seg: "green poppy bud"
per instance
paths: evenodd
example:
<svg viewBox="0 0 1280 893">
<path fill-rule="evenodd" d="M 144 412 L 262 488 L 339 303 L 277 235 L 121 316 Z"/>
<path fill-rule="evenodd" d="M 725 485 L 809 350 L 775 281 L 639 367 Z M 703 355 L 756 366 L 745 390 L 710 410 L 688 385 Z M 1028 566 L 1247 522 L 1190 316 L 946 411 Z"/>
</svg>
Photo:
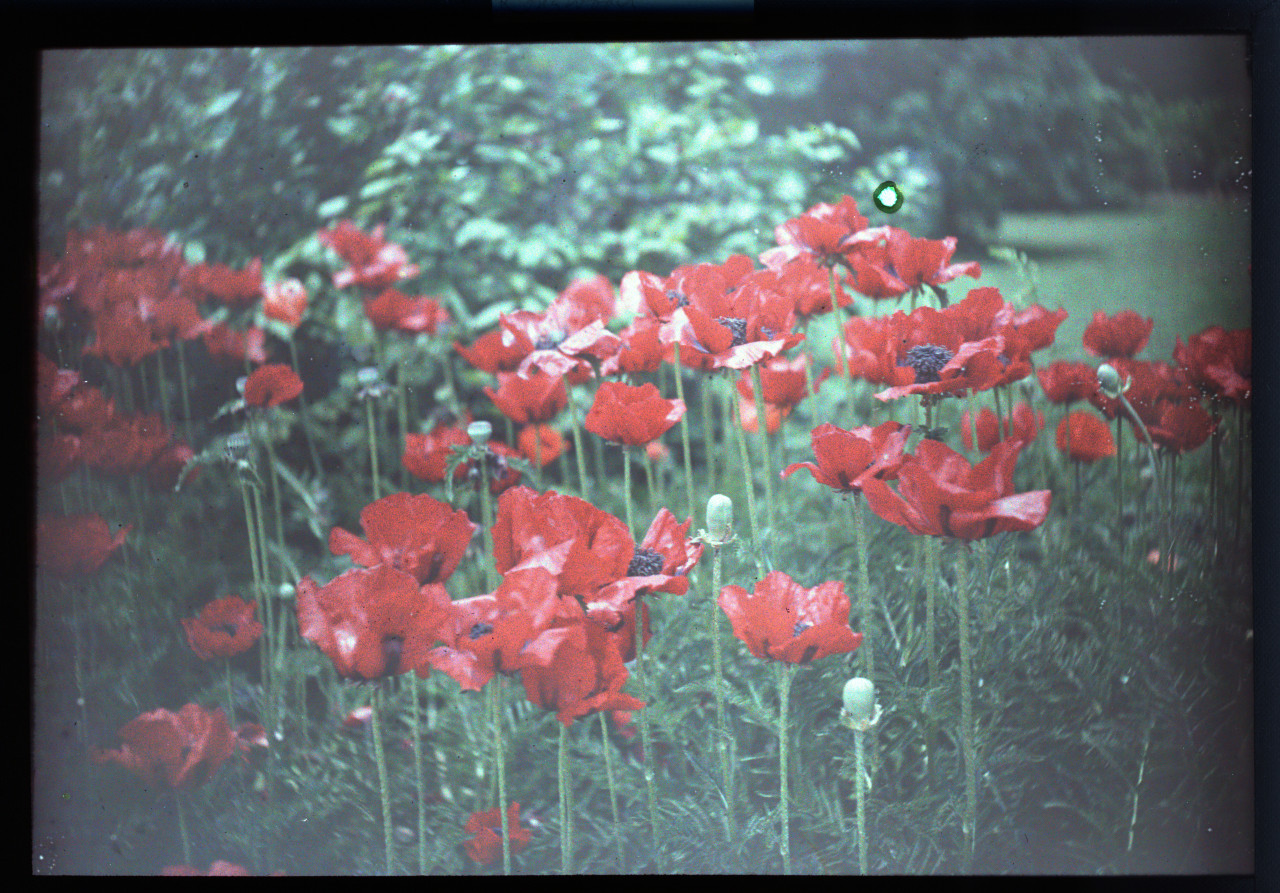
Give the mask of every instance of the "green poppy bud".
<svg viewBox="0 0 1280 893">
<path fill-rule="evenodd" d="M 706 513 L 707 523 L 708 541 L 715 545 L 723 545 L 733 539 L 733 503 L 730 498 L 722 494 L 715 494 L 708 500 Z"/>
<path fill-rule="evenodd" d="M 492 433 L 492 425 L 487 421 L 476 421 L 468 425 L 467 432 L 474 446 L 479 447 L 484 447 L 490 440 Z"/>
<path fill-rule="evenodd" d="M 874 682 L 866 678 L 856 677 L 846 682 L 842 694 L 843 711 L 840 719 L 846 727 L 858 731 L 865 731 L 878 722 L 881 711 L 876 703 Z"/>
<path fill-rule="evenodd" d="M 357 372 L 357 382 L 361 387 L 366 388 L 372 387 L 378 383 L 380 379 L 380 375 L 379 370 L 375 367 L 362 367 Z"/>
<path fill-rule="evenodd" d="M 1097 372 L 1099 386 L 1106 396 L 1116 399 L 1122 391 L 1121 380 L 1119 373 L 1111 364 L 1101 364 Z"/>
</svg>

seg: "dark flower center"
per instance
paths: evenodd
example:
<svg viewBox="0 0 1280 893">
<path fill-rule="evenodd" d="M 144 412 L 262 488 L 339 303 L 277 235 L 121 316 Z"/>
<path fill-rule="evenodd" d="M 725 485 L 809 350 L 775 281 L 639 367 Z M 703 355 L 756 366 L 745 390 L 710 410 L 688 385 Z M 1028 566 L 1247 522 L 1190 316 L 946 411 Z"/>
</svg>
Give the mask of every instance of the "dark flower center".
<svg viewBox="0 0 1280 893">
<path fill-rule="evenodd" d="M 478 639 L 483 636 L 493 632 L 493 626 L 487 622 L 481 621 L 473 625 L 469 632 L 469 636 L 473 641 Z"/>
<path fill-rule="evenodd" d="M 505 458 L 486 448 L 483 461 L 489 481 L 500 480 L 505 476 L 508 467 Z M 469 479 L 473 482 L 479 481 L 480 471 L 472 463 L 468 473 Z"/>
<path fill-rule="evenodd" d="M 916 383 L 926 383 L 940 381 L 939 372 L 955 355 L 949 350 L 941 346 L 930 344 L 924 344 L 908 349 L 905 358 L 897 365 L 911 367 L 916 372 Z"/>
<path fill-rule="evenodd" d="M 813 625 L 802 621 L 796 623 L 793 629 L 793 636 L 798 637 L 804 632 L 812 627 Z"/>
<path fill-rule="evenodd" d="M 383 675 L 394 675 L 398 670 L 403 651 L 404 641 L 400 636 L 386 636 L 381 643 L 385 661 Z"/>
<path fill-rule="evenodd" d="M 213 627 L 214 630 L 226 632 L 229 637 L 234 638 L 237 632 L 237 625 L 231 622 L 227 622 Z"/>
<path fill-rule="evenodd" d="M 664 559 L 661 553 L 647 548 L 637 548 L 627 570 L 627 576 L 641 577 L 662 574 Z"/>
<path fill-rule="evenodd" d="M 534 348 L 537 350 L 553 350 L 559 347 L 561 341 L 548 336 L 544 335 L 535 343 Z"/>
<path fill-rule="evenodd" d="M 688 297 L 680 291 L 668 289 L 665 293 L 666 297 L 674 303 L 674 307 L 677 308 L 688 306 L 690 302 Z"/>
<path fill-rule="evenodd" d="M 747 341 L 747 324 L 746 320 L 742 318 L 726 317 L 716 317 L 715 321 L 729 329 L 732 334 L 732 345 L 733 347 L 744 345 Z"/>
</svg>

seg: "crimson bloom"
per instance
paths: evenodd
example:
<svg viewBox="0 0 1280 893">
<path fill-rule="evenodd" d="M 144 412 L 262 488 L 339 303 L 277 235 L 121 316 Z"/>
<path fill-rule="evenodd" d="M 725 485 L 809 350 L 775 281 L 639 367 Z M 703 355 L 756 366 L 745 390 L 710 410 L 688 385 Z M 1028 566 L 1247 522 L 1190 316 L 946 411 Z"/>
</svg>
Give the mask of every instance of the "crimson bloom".
<svg viewBox="0 0 1280 893">
<path fill-rule="evenodd" d="M 357 285 L 373 290 L 386 288 L 402 280 L 417 275 L 419 267 L 408 262 L 407 254 L 401 245 L 389 242 L 384 238 L 385 226 L 380 224 L 371 234 L 364 233 L 350 221 L 344 219 L 331 229 L 319 232 L 318 237 L 321 242 L 335 251 L 349 266 L 333 275 L 333 284 L 337 289 Z"/>
<path fill-rule="evenodd" d="M 610 626 L 620 623 L 636 597 L 648 593 L 668 593 L 680 595 L 687 592 L 689 583 L 687 575 L 700 559 L 704 548 L 702 542 L 691 542 L 688 536 L 692 523 L 692 517 L 681 524 L 668 509 L 662 508 L 658 512 L 641 542 L 636 546 L 623 576 L 602 586 L 592 595 L 588 605 L 588 613 Z M 630 659 L 631 652 L 624 642 L 623 659 Z M 629 647 L 635 648 L 633 638 Z"/>
<path fill-rule="evenodd" d="M 483 389 L 500 411 L 517 424 L 539 423 L 549 421 L 565 408 L 568 400 L 567 391 L 563 375 L 549 375 L 535 368 L 528 377 L 517 374 L 499 374 L 499 386 L 497 390 L 487 386 Z"/>
<path fill-rule="evenodd" d="M 96 470 L 112 474 L 131 474 L 140 471 L 169 445 L 172 433 L 165 428 L 159 416 L 137 415 L 128 417 L 115 416 L 102 425 L 85 431 L 81 439 L 81 453 L 87 465 Z"/>
<path fill-rule="evenodd" d="M 144 319 L 136 303 L 130 302 L 119 302 L 105 308 L 96 314 L 94 321 L 96 338 L 94 343 L 84 348 L 84 355 L 99 356 L 117 366 L 132 366 L 168 345 L 167 339 L 162 338 L 149 320 Z"/>
<path fill-rule="evenodd" d="M 240 271 L 236 271 L 227 266 L 219 264 L 199 264 L 186 267 L 180 272 L 180 282 L 185 291 L 206 294 L 223 303 L 234 306 L 243 306 L 255 302 L 262 294 L 262 258 L 256 258 Z"/>
<path fill-rule="evenodd" d="M 194 787 L 208 780 L 235 751 L 236 739 L 221 708 L 210 711 L 190 702 L 176 714 L 162 708 L 142 714 L 121 728 L 118 733 L 124 744 L 117 750 L 93 752 L 93 761 L 99 764 L 114 762 L 136 773 L 149 785 L 165 785 L 174 790 Z"/>
<path fill-rule="evenodd" d="M 382 498 L 364 507 L 359 517 L 368 540 L 363 540 L 339 526 L 330 532 L 329 545 L 332 554 L 348 554 L 355 563 L 367 567 L 387 565 L 410 574 L 420 584 L 443 583 L 455 572 L 478 526 L 470 521 L 465 511 L 456 510 L 426 494 L 395 493 Z"/>
<path fill-rule="evenodd" d="M 256 364 L 265 363 L 267 358 L 265 350 L 265 332 L 260 328 L 255 326 L 243 331 L 233 330 L 223 323 L 219 323 L 210 327 L 203 335 L 205 345 L 211 358 L 236 363 L 250 362 Z"/>
<path fill-rule="evenodd" d="M 729 584 L 721 589 L 717 602 L 730 621 L 736 636 L 744 642 L 755 657 L 797 664 L 806 664 L 833 654 L 852 652 L 862 643 L 862 634 L 853 632 L 848 625 L 850 604 L 841 581 L 829 581 L 812 588 L 804 588 L 782 571 L 773 571 L 756 584 L 751 594 L 741 587 Z"/>
<path fill-rule="evenodd" d="M 402 459 L 407 470 L 416 477 L 433 482 L 445 481 L 449 461 L 455 447 L 466 448 L 471 447 L 471 438 L 464 429 L 442 423 L 426 434 L 408 432 L 405 436 L 405 448 Z M 491 492 L 496 495 L 519 483 L 522 473 L 510 464 L 507 459 L 520 457 L 520 452 L 491 439 L 485 448 L 485 469 Z M 455 480 L 469 479 L 478 484 L 480 473 L 472 460 L 465 460 L 455 467 L 453 476 Z"/>
<path fill-rule="evenodd" d="M 1098 389 L 1097 371 L 1093 365 L 1081 362 L 1057 361 L 1038 370 L 1037 375 L 1047 399 L 1056 404 L 1069 404 L 1091 397 Z"/>
<path fill-rule="evenodd" d="M 558 459 L 566 450 L 567 444 L 562 434 L 554 428 L 544 425 L 528 425 L 521 428 L 517 436 L 517 441 L 521 454 L 532 463 L 541 460 L 541 467 L 544 467 Z"/>
<path fill-rule="evenodd" d="M 618 640 L 595 623 L 582 624 L 583 635 L 557 649 L 551 661 L 544 667 L 527 667 L 520 673 L 528 699 L 537 706 L 556 711 L 558 720 L 568 728 L 578 718 L 603 710 L 635 710 L 644 708 L 644 702 L 621 691 L 628 677 Z"/>
<path fill-rule="evenodd" d="M 437 299 L 425 296 L 410 297 L 392 288 L 383 291 L 376 298 L 366 299 L 364 305 L 366 315 L 377 330 L 395 330 L 405 332 L 434 334 L 441 326 L 449 324 L 450 318 Z"/>
<path fill-rule="evenodd" d="M 1091 321 L 1086 327 L 1083 337 L 1083 345 L 1091 355 L 1109 358 L 1131 358 L 1146 347 L 1155 323 L 1152 318 L 1145 318 L 1130 310 L 1124 310 L 1111 317 L 1100 310 L 1094 313 Z"/>
<path fill-rule="evenodd" d="M 775 269 L 795 257 L 807 254 L 829 265 L 833 258 L 846 250 L 852 238 L 867 227 L 868 220 L 859 213 L 854 199 L 846 194 L 838 204 L 819 203 L 810 208 L 803 214 L 775 227 L 775 238 L 779 247 L 766 252 L 761 257 L 761 262 Z"/>
<path fill-rule="evenodd" d="M 316 643 L 332 661 L 340 677 L 369 682 L 417 668 L 421 676 L 427 674 L 427 653 L 440 638 L 450 616 L 450 599 L 441 584 L 420 585 L 411 575 L 386 564 L 369 569 L 356 568 L 341 575 L 322 587 L 306 576 L 297 585 L 297 611 L 300 634 Z"/>
<path fill-rule="evenodd" d="M 817 463 L 805 462 L 792 464 L 782 471 L 780 476 L 785 478 L 803 468 L 808 470 L 820 484 L 845 492 L 861 492 L 865 480 L 869 478 L 892 479 L 905 460 L 904 449 L 912 428 L 893 421 L 887 421 L 876 427 L 860 426 L 851 430 L 842 429 L 832 423 L 824 423 L 811 431 L 811 445 Z"/>
<path fill-rule="evenodd" d="M 911 289 L 926 285 L 938 286 L 963 275 L 978 278 L 982 275 L 979 262 L 953 264 L 949 263 L 958 245 L 955 237 L 933 240 L 912 237 L 906 230 L 890 226 L 883 228 L 887 243 L 889 259 L 894 273 Z"/>
<path fill-rule="evenodd" d="M 264 290 L 263 310 L 266 317 L 282 322 L 295 329 L 301 322 L 308 305 L 308 295 L 302 283 L 293 277 L 267 286 Z"/>
<path fill-rule="evenodd" d="M 1159 418 L 1149 428 L 1150 437 L 1155 444 L 1172 453 L 1181 454 L 1199 448 L 1212 434 L 1216 425 L 1209 413 L 1196 401 L 1181 402 L 1167 401 L 1161 404 Z"/>
<path fill-rule="evenodd" d="M 1209 394 L 1237 403 L 1247 403 L 1251 396 L 1251 328 L 1228 331 L 1219 326 L 1210 326 L 1197 335 L 1189 337 L 1185 345 L 1177 338 L 1173 355 L 1181 372 L 1193 383 Z"/>
<path fill-rule="evenodd" d="M 1004 531 L 1025 531 L 1039 526 L 1047 515 L 1051 497 L 1050 490 L 1013 493 L 1013 470 L 1024 443 L 1012 439 L 999 442 L 982 462 L 974 467 L 961 455 L 940 442 L 926 439 L 920 442 L 915 453 L 899 469 L 899 489 L 896 493 L 883 481 L 873 477 L 864 481 L 863 492 L 871 508 L 877 515 L 918 535 L 942 536 L 965 540 L 985 538 Z"/>
<path fill-rule="evenodd" d="M 491 810 L 472 813 L 464 827 L 464 832 L 474 836 L 464 844 L 468 856 L 480 865 L 492 864 L 502 856 L 502 819 L 500 807 Z M 513 855 L 526 849 L 531 837 L 531 829 L 519 825 L 520 804 L 514 801 L 507 810 L 509 850 Z"/>
<path fill-rule="evenodd" d="M 430 665 L 451 676 L 466 690 L 479 691 L 498 672 L 509 675 L 534 667 L 546 667 L 566 641 L 580 646 L 584 631 L 582 620 L 581 607 L 575 618 L 556 593 L 556 578 L 544 568 L 531 567 L 508 572 L 494 592 L 452 602 L 449 606 L 449 618 L 442 637 L 445 644 L 432 650 L 428 658 Z"/>
<path fill-rule="evenodd" d="M 628 446 L 639 446 L 655 440 L 677 423 L 685 415 L 686 407 L 682 400 L 667 400 L 662 398 L 656 386 L 650 383 L 634 386 L 616 382 L 604 382 L 597 390 L 593 404 L 584 421 L 584 428 L 606 440 Z"/>
<path fill-rule="evenodd" d="M 246 380 L 244 390 L 244 398 L 247 405 L 260 407 L 275 406 L 298 397 L 303 392 L 303 382 L 290 366 L 283 364 L 268 364 L 255 369 Z"/>
<path fill-rule="evenodd" d="M 765 359 L 777 356 L 804 340 L 804 334 L 791 332 L 795 319 L 795 304 L 791 297 L 749 278 L 729 292 L 699 291 L 687 296 L 689 303 L 673 313 L 672 324 L 681 346 L 681 364 L 706 371 L 716 369 L 745 369 Z"/>
<path fill-rule="evenodd" d="M 1071 412 L 1060 422 L 1056 431 L 1056 446 L 1073 461 L 1091 463 L 1115 455 L 1116 447 L 1109 427 L 1106 422 L 1094 414 L 1086 412 Z"/>
<path fill-rule="evenodd" d="M 42 518 L 37 522 L 37 567 L 62 576 L 92 574 L 102 567 L 109 555 L 122 545 L 133 525 L 127 525 L 112 534 L 108 523 L 97 514 Z"/>
<path fill-rule="evenodd" d="M 197 618 L 182 618 L 188 642 L 197 656 L 204 660 L 220 657 L 228 658 L 245 652 L 254 644 L 262 633 L 263 627 L 255 618 L 256 604 L 247 602 L 236 596 L 228 596 L 206 604 Z"/>
</svg>

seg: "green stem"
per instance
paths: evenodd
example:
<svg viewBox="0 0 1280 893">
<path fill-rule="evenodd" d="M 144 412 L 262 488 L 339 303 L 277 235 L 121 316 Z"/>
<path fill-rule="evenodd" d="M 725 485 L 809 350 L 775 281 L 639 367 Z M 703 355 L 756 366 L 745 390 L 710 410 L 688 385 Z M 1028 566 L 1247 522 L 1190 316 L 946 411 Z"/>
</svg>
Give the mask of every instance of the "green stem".
<svg viewBox="0 0 1280 893">
<path fill-rule="evenodd" d="M 561 808 L 563 819 L 561 829 L 562 873 L 567 875 L 573 873 L 573 850 L 572 833 L 573 821 L 572 784 L 569 774 L 568 743 L 568 727 L 559 723 L 559 745 L 558 768 Z"/>
<path fill-rule="evenodd" d="M 597 715 L 600 722 L 601 738 L 615 834 L 614 833 L 618 872 L 625 872 L 625 863 L 622 836 L 622 828 L 620 822 L 616 785 L 612 760 L 612 747 L 608 731 L 606 715 L 605 711 L 598 711 Z"/>
<path fill-rule="evenodd" d="M 398 455 L 402 455 L 408 430 L 408 412 L 406 392 L 404 381 L 404 368 L 402 363 L 397 366 L 396 386 L 398 438 L 397 445 Z M 408 468 L 400 461 L 400 487 L 402 491 L 408 491 Z"/>
<path fill-rule="evenodd" d="M 577 411 L 574 399 L 574 395 L 571 390 L 567 405 L 569 411 L 577 465 L 579 474 L 580 494 L 582 499 L 590 499 L 587 481 L 586 462 L 580 425 L 578 420 Z"/>
<path fill-rule="evenodd" d="M 719 488 L 717 481 L 717 441 L 715 427 L 715 414 L 711 409 L 714 398 L 712 380 L 708 375 L 702 378 L 702 422 L 705 465 L 705 487 L 712 492 L 718 492 Z M 727 472 L 727 467 L 723 470 Z"/>
<path fill-rule="evenodd" d="M 630 450 L 625 443 L 622 447 L 622 459 L 624 475 L 624 492 L 625 518 L 629 534 L 634 540 L 636 528 L 633 521 Z"/>
<path fill-rule="evenodd" d="M 718 598 L 722 581 L 722 549 L 718 545 L 713 547 L 712 580 L 708 616 L 708 635 L 712 643 L 713 665 L 715 680 L 714 690 L 717 728 L 717 739 L 726 807 L 726 840 L 731 843 L 735 835 L 736 820 L 734 806 L 735 800 L 731 764 L 728 753 L 728 734 L 726 728 L 724 704 L 724 685 L 721 648 Z"/>
<path fill-rule="evenodd" d="M 653 765 L 655 755 L 652 745 L 647 709 L 649 701 L 647 675 L 645 671 L 643 633 L 644 627 L 644 615 L 643 604 L 637 595 L 635 602 L 635 627 L 636 649 L 635 672 L 642 699 L 646 705 L 638 710 L 640 720 L 642 743 L 644 754 L 644 775 L 646 786 L 650 824 L 653 841 L 653 849 L 659 872 L 663 870 L 664 862 L 659 833 Z"/>
<path fill-rule="evenodd" d="M 923 545 L 925 556 L 926 625 L 926 643 L 928 674 L 928 692 L 926 699 L 931 705 L 935 702 L 938 677 L 938 659 L 935 635 L 935 620 L 939 567 L 939 541 L 934 537 L 925 535 Z M 926 729 L 925 740 L 930 781 L 935 783 L 937 776 L 937 760 L 939 756 L 936 711 L 931 707 L 925 714 Z"/>
<path fill-rule="evenodd" d="M 692 474 L 690 441 L 688 426 L 688 413 L 686 412 L 680 419 L 686 486 L 688 502 L 688 516 L 693 517 L 695 504 Z M 681 402 L 685 402 L 682 380 L 682 370 L 680 358 L 680 343 L 676 340 L 673 345 L 674 363 L 673 368 L 676 387 L 677 397 Z M 707 435 L 704 430 L 704 442 Z"/>
<path fill-rule="evenodd" d="M 971 866 L 976 844 L 976 767 L 971 680 L 971 653 L 969 623 L 969 599 L 966 551 L 968 545 L 960 541 L 957 551 L 956 567 L 959 627 L 962 743 L 966 800 L 966 825 L 967 851 L 965 859 L 966 870 Z"/>
<path fill-rule="evenodd" d="M 763 547 L 755 498 L 752 470 L 744 431 L 742 427 L 739 405 L 734 392 L 729 395 L 733 418 L 731 426 L 734 430 L 738 442 L 743 478 L 743 484 L 746 491 L 752 534 L 752 551 L 758 571 L 758 579 L 763 579 L 765 575 L 765 566 L 763 560 Z"/>
<path fill-rule="evenodd" d="M 227 713 L 230 726 L 234 729 L 237 727 L 235 711 L 235 698 L 231 672 L 230 659 L 224 660 L 225 680 L 227 699 Z"/>
<path fill-rule="evenodd" d="M 426 833 L 425 786 L 423 768 L 423 743 L 419 712 L 419 686 L 418 677 L 415 672 L 407 673 L 410 698 L 410 723 L 414 744 L 414 770 L 417 795 L 417 848 L 418 871 L 421 876 L 426 873 Z"/>
<path fill-rule="evenodd" d="M 485 547 L 485 555 L 480 557 L 487 587 L 491 591 L 498 586 L 498 576 L 494 560 L 493 536 L 494 514 L 488 478 L 487 462 L 483 456 L 474 463 L 480 468 L 479 487 L 482 515 L 482 522 Z"/>
<path fill-rule="evenodd" d="M 185 813 L 184 798 L 181 790 L 175 788 L 174 793 L 179 828 L 182 843 L 185 864 L 191 864 L 191 848 Z"/>
<path fill-rule="evenodd" d="M 864 767 L 864 733 L 855 729 L 856 785 L 856 816 L 858 839 L 860 874 L 868 875 L 867 844 L 865 822 L 866 773 Z"/>
<path fill-rule="evenodd" d="M 305 390 L 300 395 L 302 411 L 301 416 L 303 428 L 315 474 L 318 482 L 323 481 L 323 471 L 311 428 L 309 407 Z M 289 344 L 294 372 L 300 376 L 299 363 L 296 346 L 290 337 Z"/>
<path fill-rule="evenodd" d="M 377 436 L 373 408 L 373 399 L 367 397 L 365 401 L 366 407 L 366 418 L 372 474 L 372 488 L 373 500 L 377 501 L 380 497 L 379 467 L 377 445 Z"/>
<path fill-rule="evenodd" d="M 164 427 L 169 430 L 173 428 L 170 408 L 168 402 L 167 378 L 164 363 L 164 350 L 156 351 L 157 378 L 157 395 L 160 403 Z"/>
<path fill-rule="evenodd" d="M 858 652 L 863 658 L 864 676 L 874 682 L 875 678 L 874 643 L 877 639 L 876 628 L 876 618 L 873 605 L 871 587 L 869 582 L 868 547 L 863 500 L 860 492 L 852 494 L 851 504 L 854 520 L 854 530 L 856 547 L 858 555 L 858 607 L 863 635 L 863 640 Z"/>
<path fill-rule="evenodd" d="M 788 716 L 790 691 L 795 665 L 778 661 L 778 678 L 780 693 L 779 731 L 780 739 L 780 767 L 779 771 L 780 793 L 780 803 L 782 814 L 781 852 L 784 874 L 791 875 L 789 804 L 788 741 Z"/>
<path fill-rule="evenodd" d="M 507 811 L 505 763 L 501 722 L 502 699 L 505 677 L 501 674 L 497 675 L 497 686 L 491 698 L 492 710 L 491 718 L 494 742 L 494 750 L 497 774 L 499 806 L 502 832 L 503 862 L 504 875 L 511 875 L 510 831 Z"/>
<path fill-rule="evenodd" d="M 390 797 L 386 756 L 384 748 L 381 728 L 382 722 L 382 689 L 380 685 L 375 685 L 372 698 L 372 717 L 371 721 L 380 792 L 381 808 L 383 824 L 386 874 L 391 876 L 393 869 L 393 832 L 391 820 Z"/>
<path fill-rule="evenodd" d="M 759 362 L 751 367 L 751 372 L 757 421 L 757 428 L 762 456 L 768 529 L 772 533 L 776 533 L 776 515 L 772 483 L 773 475 L 773 468 L 763 396 L 762 377 Z"/>
</svg>

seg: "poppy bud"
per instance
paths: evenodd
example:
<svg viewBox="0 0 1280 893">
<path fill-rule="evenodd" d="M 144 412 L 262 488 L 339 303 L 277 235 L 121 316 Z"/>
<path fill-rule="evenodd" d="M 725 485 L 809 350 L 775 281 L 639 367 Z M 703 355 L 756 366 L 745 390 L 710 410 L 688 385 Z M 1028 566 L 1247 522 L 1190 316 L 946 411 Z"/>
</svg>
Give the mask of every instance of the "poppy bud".
<svg viewBox="0 0 1280 893">
<path fill-rule="evenodd" d="M 224 457 L 228 463 L 234 463 L 247 459 L 251 444 L 249 434 L 242 432 L 236 432 L 227 437 L 224 447 Z"/>
<path fill-rule="evenodd" d="M 713 545 L 718 546 L 723 545 L 733 539 L 733 503 L 730 498 L 722 494 L 716 494 L 709 499 L 706 512 L 707 521 L 708 541 Z"/>
<path fill-rule="evenodd" d="M 843 711 L 840 719 L 846 727 L 859 731 L 865 731 L 878 722 L 881 711 L 875 700 L 875 684 L 869 679 L 857 677 L 846 682 L 842 694 Z"/>
<path fill-rule="evenodd" d="M 236 380 L 235 385 L 237 393 L 241 396 L 244 395 L 247 383 L 247 376 L 241 376 Z"/>
<path fill-rule="evenodd" d="M 1111 364 L 1101 364 L 1097 371 L 1099 387 L 1107 396 L 1116 399 L 1122 391 L 1120 374 Z"/>
<path fill-rule="evenodd" d="M 486 421 L 477 421 L 469 424 L 467 428 L 467 433 L 471 440 L 474 446 L 482 448 L 489 442 L 492 434 L 492 424 Z"/>
<path fill-rule="evenodd" d="M 375 367 L 363 367 L 357 371 L 357 383 L 363 388 L 368 388 L 372 387 L 378 383 L 380 378 L 379 370 Z"/>
</svg>

